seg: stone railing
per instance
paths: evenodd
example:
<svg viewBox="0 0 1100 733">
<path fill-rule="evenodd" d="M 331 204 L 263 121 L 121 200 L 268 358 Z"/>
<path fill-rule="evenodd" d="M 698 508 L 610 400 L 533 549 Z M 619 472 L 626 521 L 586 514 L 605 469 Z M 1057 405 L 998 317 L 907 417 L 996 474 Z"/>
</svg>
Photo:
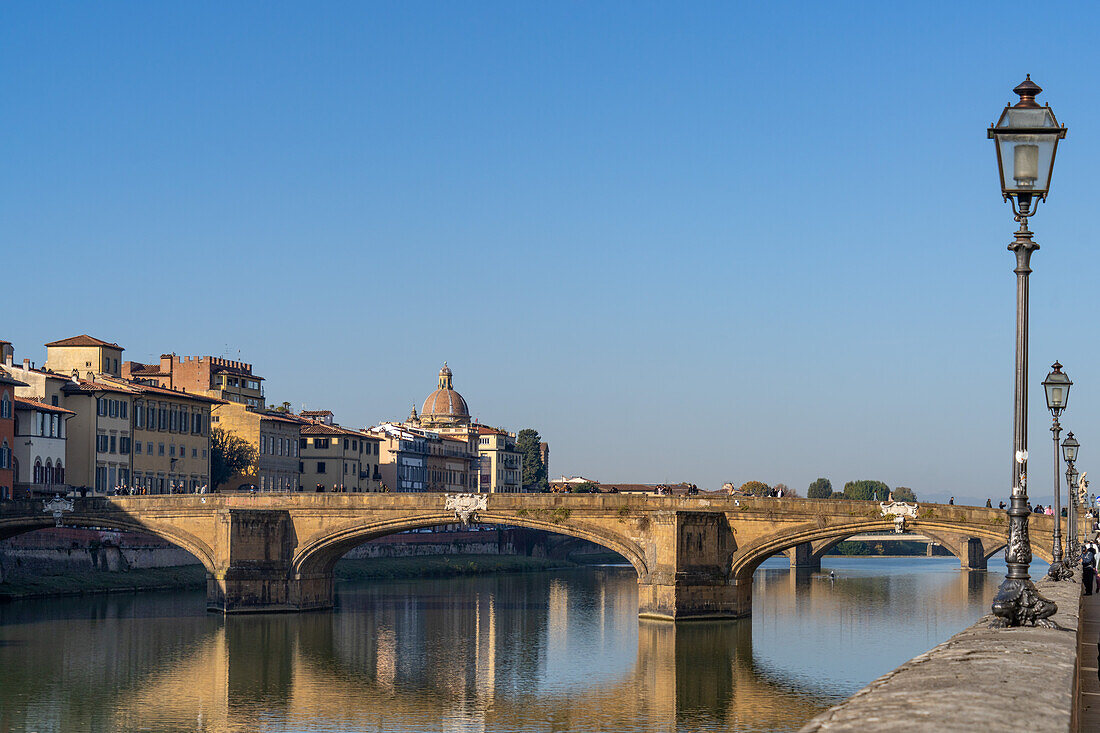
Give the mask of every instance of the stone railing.
<svg viewBox="0 0 1100 733">
<path fill-rule="evenodd" d="M 813 718 L 799 733 L 926 731 L 938 733 L 1023 729 L 1033 733 L 1066 733 L 1074 730 L 1078 681 L 1077 677 L 1078 626 L 1081 596 L 1081 582 L 1067 581 L 1057 583 L 1042 581 L 1037 583 L 1041 593 L 1058 604 L 1059 611 L 1052 619 L 1066 630 L 1036 628 L 990 629 L 991 614 L 931 650 L 920 655 L 878 679 L 842 703 Z"/>
</svg>

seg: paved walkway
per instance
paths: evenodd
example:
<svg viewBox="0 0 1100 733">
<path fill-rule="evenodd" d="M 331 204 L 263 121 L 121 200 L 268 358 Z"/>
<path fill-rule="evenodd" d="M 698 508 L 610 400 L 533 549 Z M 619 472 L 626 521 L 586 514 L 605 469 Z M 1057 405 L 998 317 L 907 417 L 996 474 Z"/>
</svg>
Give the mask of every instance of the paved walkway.
<svg viewBox="0 0 1100 733">
<path fill-rule="evenodd" d="M 1100 595 L 1094 593 L 1090 596 L 1081 596 L 1082 608 L 1080 621 L 1082 634 L 1078 651 L 1080 667 L 1079 731 L 1100 731 Z"/>
</svg>

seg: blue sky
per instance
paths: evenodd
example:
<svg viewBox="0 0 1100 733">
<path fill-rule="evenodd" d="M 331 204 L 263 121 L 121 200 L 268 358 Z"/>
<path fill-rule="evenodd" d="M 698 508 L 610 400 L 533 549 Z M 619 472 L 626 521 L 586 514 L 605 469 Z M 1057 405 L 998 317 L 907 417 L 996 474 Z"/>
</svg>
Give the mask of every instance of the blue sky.
<svg viewBox="0 0 1100 733">
<path fill-rule="evenodd" d="M 974 4 L 820 3 L 206 3 L 5 4 L 0 10 L 0 270 L 8 273 L 0 336 L 16 343 L 17 357 L 44 361 L 44 342 L 84 332 L 123 344 L 128 359 L 151 360 L 162 352 L 240 356 L 265 376 L 269 401 L 333 409 L 347 426 L 403 417 L 431 391 L 444 359 L 479 419 L 515 430 L 532 425 L 551 443 L 551 470 L 611 481 L 784 482 L 802 491 L 812 479 L 880 479 L 931 499 L 1007 497 L 1010 477 L 1014 285 L 1010 210 L 1000 201 L 993 149 L 984 132 L 1028 71 L 1070 131 L 1059 154 L 1050 202 L 1031 223 L 1042 248 L 1032 261 L 1031 493 L 1049 495 L 1052 458 L 1039 382 L 1056 357 L 1076 383 L 1063 423 L 1080 437 L 1082 470 L 1100 453 L 1095 334 L 1098 228 L 1087 175 L 1100 168 L 1095 5 L 1071 3 L 1026 16 Z"/>
</svg>

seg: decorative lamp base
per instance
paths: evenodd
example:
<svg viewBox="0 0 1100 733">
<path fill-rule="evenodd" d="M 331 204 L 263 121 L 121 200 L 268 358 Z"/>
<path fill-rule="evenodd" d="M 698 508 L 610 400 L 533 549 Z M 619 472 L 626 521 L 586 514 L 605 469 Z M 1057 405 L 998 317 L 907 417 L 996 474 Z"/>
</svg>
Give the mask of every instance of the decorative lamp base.
<svg viewBox="0 0 1100 733">
<path fill-rule="evenodd" d="M 1064 560 L 1062 560 L 1051 564 L 1045 579 L 1056 581 L 1073 580 L 1073 574 L 1069 564 Z"/>
<path fill-rule="evenodd" d="M 1048 619 L 1058 611 L 1056 604 L 1042 596 L 1029 578 L 1020 579 L 1006 578 L 1000 587 L 992 605 L 992 609 L 997 618 L 991 623 L 991 628 L 998 628 L 1028 626 L 1035 626 L 1058 629 L 1064 628 Z"/>
</svg>

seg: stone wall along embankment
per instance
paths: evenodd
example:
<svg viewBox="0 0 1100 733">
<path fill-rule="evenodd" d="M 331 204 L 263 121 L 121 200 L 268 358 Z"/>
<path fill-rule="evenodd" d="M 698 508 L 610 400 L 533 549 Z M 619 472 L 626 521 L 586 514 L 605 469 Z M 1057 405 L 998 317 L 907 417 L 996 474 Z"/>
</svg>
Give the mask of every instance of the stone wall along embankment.
<svg viewBox="0 0 1100 733">
<path fill-rule="evenodd" d="M 1073 581 L 1053 582 L 1041 581 L 1037 584 L 1042 594 L 1057 603 L 1059 611 L 1053 618 L 1065 631 L 1041 628 L 990 629 L 991 614 L 938 646 L 882 676 L 844 702 L 813 718 L 799 733 L 870 733 L 887 732 L 970 733 L 1000 730 L 1026 730 L 1030 733 L 1067 733 L 1074 730 L 1074 708 L 1077 697 L 1077 656 L 1081 585 Z"/>
</svg>

